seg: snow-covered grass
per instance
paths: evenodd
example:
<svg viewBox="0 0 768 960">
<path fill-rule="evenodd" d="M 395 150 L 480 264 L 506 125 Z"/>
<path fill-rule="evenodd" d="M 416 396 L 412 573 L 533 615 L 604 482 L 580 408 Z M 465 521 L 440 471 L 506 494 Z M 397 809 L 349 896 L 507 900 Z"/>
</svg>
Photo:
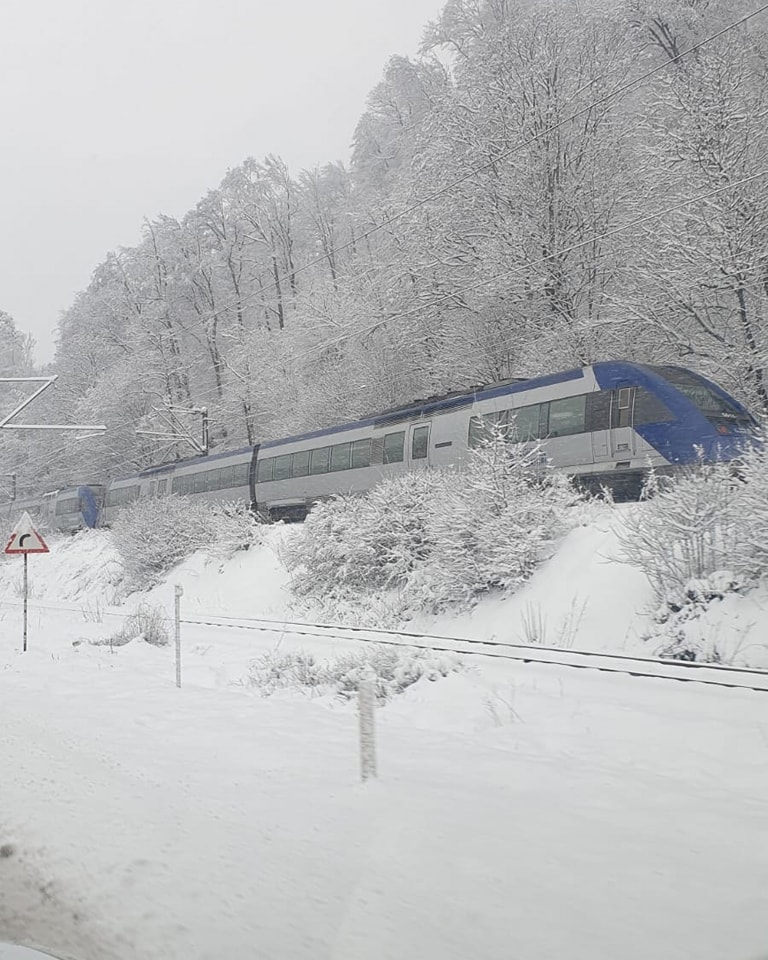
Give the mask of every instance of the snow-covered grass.
<svg viewBox="0 0 768 960">
<path fill-rule="evenodd" d="M 323 659 L 308 650 L 282 651 L 278 648 L 263 653 L 250 664 L 247 682 L 266 696 L 272 695 L 276 690 L 291 689 L 318 695 L 329 695 L 349 699 L 355 695 L 366 671 L 371 671 L 374 678 L 374 690 L 378 701 L 384 703 L 422 679 L 435 681 L 463 668 L 461 659 L 449 654 L 437 654 L 429 650 L 399 649 L 377 645 L 371 649 L 342 654 L 330 659 Z"/>
</svg>

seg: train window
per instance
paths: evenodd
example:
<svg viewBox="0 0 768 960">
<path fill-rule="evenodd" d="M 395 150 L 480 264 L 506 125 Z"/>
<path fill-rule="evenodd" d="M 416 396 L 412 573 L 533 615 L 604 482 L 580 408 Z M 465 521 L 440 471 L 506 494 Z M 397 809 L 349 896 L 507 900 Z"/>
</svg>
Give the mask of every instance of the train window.
<svg viewBox="0 0 768 960">
<path fill-rule="evenodd" d="M 594 432 L 608 429 L 610 425 L 611 391 L 597 391 L 587 395 L 585 424 L 587 432 Z"/>
<path fill-rule="evenodd" d="M 219 470 L 218 484 L 217 489 L 227 489 L 232 487 L 235 485 L 234 480 L 234 466 L 227 466 L 229 467 L 224 467 Z"/>
<path fill-rule="evenodd" d="M 487 431 L 482 418 L 473 416 L 469 421 L 468 444 L 469 448 L 474 448 L 478 447 L 487 435 Z"/>
<path fill-rule="evenodd" d="M 613 401 L 611 411 L 611 428 L 624 427 L 632 426 L 632 413 L 635 390 L 635 388 L 620 388 L 614 392 Z"/>
<path fill-rule="evenodd" d="M 248 461 L 243 463 L 235 464 L 233 470 L 234 468 L 233 486 L 243 486 L 249 484 L 249 477 L 250 465 Z"/>
<path fill-rule="evenodd" d="M 586 412 L 586 394 L 549 401 L 549 423 L 548 430 L 549 436 L 553 438 L 573 435 L 585 432 Z"/>
<path fill-rule="evenodd" d="M 351 445 L 351 468 L 363 468 L 370 466 L 371 450 L 371 440 L 369 439 L 354 441 Z"/>
<path fill-rule="evenodd" d="M 636 391 L 633 424 L 648 424 L 675 420 L 674 416 L 661 399 L 643 387 L 638 387 Z"/>
<path fill-rule="evenodd" d="M 274 459 L 273 480 L 282 480 L 289 479 L 291 475 L 291 455 L 289 454 L 279 456 Z"/>
<path fill-rule="evenodd" d="M 163 479 L 158 482 L 157 489 L 158 495 L 163 495 L 166 493 L 168 481 L 167 479 Z"/>
<path fill-rule="evenodd" d="M 149 486 L 149 496 L 155 496 L 157 488 L 157 481 L 150 481 Z"/>
<path fill-rule="evenodd" d="M 511 425 L 513 439 L 519 442 L 526 442 L 538 438 L 539 432 L 540 404 L 534 404 L 510 411 L 512 415 Z"/>
<path fill-rule="evenodd" d="M 199 472 L 194 474 L 192 478 L 193 482 L 193 490 L 190 492 L 198 493 L 206 491 L 206 476 L 204 472 Z"/>
<path fill-rule="evenodd" d="M 330 447 L 326 447 L 318 448 L 311 451 L 310 460 L 310 474 L 315 475 L 327 473 L 329 469 Z"/>
<path fill-rule="evenodd" d="M 331 448 L 330 467 L 330 471 L 335 471 L 346 470 L 350 468 L 350 461 L 351 443 L 336 444 Z"/>
<path fill-rule="evenodd" d="M 386 434 L 384 438 L 383 459 L 383 463 L 389 463 L 402 462 L 404 458 L 405 431 L 399 431 L 394 433 Z"/>
<path fill-rule="evenodd" d="M 428 452 L 429 426 L 421 426 L 413 430 L 411 454 L 412 459 L 423 459 L 427 457 Z"/>
<path fill-rule="evenodd" d="M 309 469 L 310 451 L 306 450 L 293 454 L 292 463 L 292 477 L 303 477 L 309 475 Z"/>
<path fill-rule="evenodd" d="M 257 462 L 257 482 L 267 482 L 272 480 L 273 472 L 273 458 L 263 459 L 259 459 Z"/>
</svg>

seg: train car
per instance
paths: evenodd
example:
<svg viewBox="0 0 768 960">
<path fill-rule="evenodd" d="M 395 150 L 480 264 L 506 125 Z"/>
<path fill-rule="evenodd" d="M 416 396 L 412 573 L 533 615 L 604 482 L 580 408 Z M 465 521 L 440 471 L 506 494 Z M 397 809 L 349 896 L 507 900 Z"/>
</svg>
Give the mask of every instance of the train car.
<svg viewBox="0 0 768 960">
<path fill-rule="evenodd" d="M 53 517 L 48 519 L 48 525 L 54 530 L 65 533 L 73 533 L 81 530 L 97 527 L 103 503 L 104 493 L 104 486 L 100 484 L 82 484 L 62 489 L 58 491 L 54 501 Z"/>
<path fill-rule="evenodd" d="M 8 531 L 14 526 L 25 512 L 29 514 L 33 521 L 37 522 L 40 515 L 42 504 L 42 499 L 40 495 L 33 496 L 18 497 L 3 504 L 1 511 L 2 518 L 9 524 Z"/>
<path fill-rule="evenodd" d="M 665 472 L 695 462 L 735 459 L 756 434 L 759 426 L 746 408 L 708 379 L 680 367 L 608 362 L 528 380 L 515 380 L 412 405 L 344 425 L 262 444 L 257 451 L 252 501 L 263 515 L 272 519 L 297 519 L 305 515 L 312 503 L 337 493 L 361 493 L 389 476 L 426 466 L 447 467 L 461 463 L 494 425 L 519 443 L 539 442 L 550 464 L 590 488 L 608 487 L 622 498 L 637 497 L 650 467 Z"/>
<path fill-rule="evenodd" d="M 250 505 L 251 493 L 250 475 L 254 456 L 254 447 L 249 447 L 193 458 L 146 469 L 133 476 L 111 481 L 107 488 L 101 523 L 109 527 L 123 507 L 140 499 L 166 496 L 172 494 L 197 497 L 212 501 L 232 501 Z"/>
<path fill-rule="evenodd" d="M 258 445 L 149 468 L 135 475 L 109 482 L 100 521 L 108 526 L 124 506 L 141 498 L 176 494 L 213 501 L 248 503 L 266 519 L 302 519 L 314 503 L 340 493 L 362 494 L 382 480 L 414 469 L 455 467 L 494 429 L 503 431 L 511 442 L 539 443 L 549 463 L 587 488 L 607 487 L 622 499 L 637 497 L 650 467 L 662 473 L 702 461 L 735 460 L 758 433 L 758 424 L 747 409 L 716 384 L 684 367 L 605 362 L 527 380 L 518 379 L 421 401 L 360 420 Z M 60 508 L 43 498 L 41 513 Z M 72 496 L 71 491 L 60 491 L 52 497 Z"/>
</svg>

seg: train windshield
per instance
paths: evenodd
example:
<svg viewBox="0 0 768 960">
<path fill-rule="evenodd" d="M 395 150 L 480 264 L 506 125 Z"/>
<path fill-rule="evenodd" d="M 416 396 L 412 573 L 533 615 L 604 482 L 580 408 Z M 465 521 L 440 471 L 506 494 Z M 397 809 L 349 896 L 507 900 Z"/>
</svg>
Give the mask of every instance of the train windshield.
<svg viewBox="0 0 768 960">
<path fill-rule="evenodd" d="M 700 411 L 708 418 L 715 418 L 751 424 L 753 419 L 738 407 L 735 402 L 721 395 L 716 391 L 704 380 L 684 370 L 674 367 L 659 366 L 651 368 L 675 387 L 697 406 Z"/>
</svg>

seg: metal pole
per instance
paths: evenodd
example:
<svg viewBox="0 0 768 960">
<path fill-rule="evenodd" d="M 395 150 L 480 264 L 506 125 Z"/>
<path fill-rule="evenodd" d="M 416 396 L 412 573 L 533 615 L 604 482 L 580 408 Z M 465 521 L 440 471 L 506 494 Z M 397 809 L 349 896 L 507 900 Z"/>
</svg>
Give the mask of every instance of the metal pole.
<svg viewBox="0 0 768 960">
<path fill-rule="evenodd" d="M 28 602 L 28 554 L 24 553 L 23 584 L 23 652 L 27 652 L 27 632 Z"/>
<path fill-rule="evenodd" d="M 174 589 L 175 597 L 175 640 L 176 662 L 176 684 L 177 688 L 181 688 L 181 633 L 180 608 L 181 598 L 183 594 L 183 588 L 177 584 Z"/>
<path fill-rule="evenodd" d="M 361 778 L 363 782 L 377 776 L 374 712 L 375 708 L 375 691 L 376 675 L 371 667 L 367 665 L 362 674 L 358 689 L 359 729 L 360 749 Z"/>
</svg>

